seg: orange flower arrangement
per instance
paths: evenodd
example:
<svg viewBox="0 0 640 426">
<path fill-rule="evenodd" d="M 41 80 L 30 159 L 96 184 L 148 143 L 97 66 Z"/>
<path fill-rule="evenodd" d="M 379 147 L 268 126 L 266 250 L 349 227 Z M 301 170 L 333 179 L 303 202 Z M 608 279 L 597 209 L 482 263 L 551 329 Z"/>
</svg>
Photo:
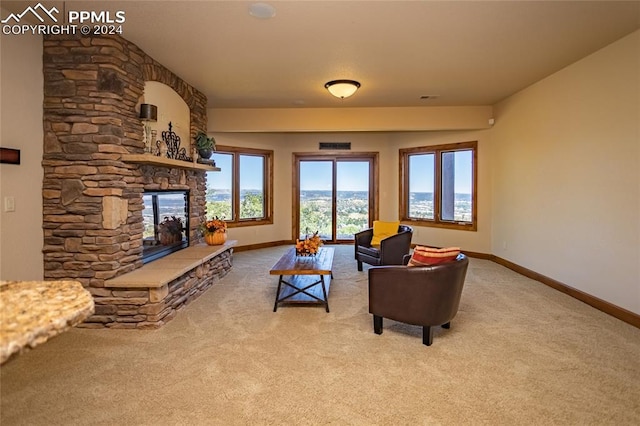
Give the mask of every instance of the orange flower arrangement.
<svg viewBox="0 0 640 426">
<path fill-rule="evenodd" d="M 313 256 L 317 254 L 319 250 L 320 246 L 322 246 L 323 242 L 316 231 L 310 238 L 307 234 L 304 240 L 297 239 L 295 247 L 296 249 L 296 254 L 300 256 Z"/>
<path fill-rule="evenodd" d="M 216 216 L 212 219 L 207 221 L 203 226 L 203 233 L 206 235 L 212 233 L 225 233 L 227 229 L 227 225 L 225 221 Z"/>
</svg>

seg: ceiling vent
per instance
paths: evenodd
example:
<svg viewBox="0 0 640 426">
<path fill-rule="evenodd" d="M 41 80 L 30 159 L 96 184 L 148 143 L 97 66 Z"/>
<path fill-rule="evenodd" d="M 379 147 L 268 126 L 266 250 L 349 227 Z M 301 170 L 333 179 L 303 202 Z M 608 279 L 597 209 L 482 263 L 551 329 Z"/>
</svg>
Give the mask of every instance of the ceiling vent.
<svg viewBox="0 0 640 426">
<path fill-rule="evenodd" d="M 319 149 L 322 150 L 351 150 L 351 142 L 319 142 Z"/>
</svg>

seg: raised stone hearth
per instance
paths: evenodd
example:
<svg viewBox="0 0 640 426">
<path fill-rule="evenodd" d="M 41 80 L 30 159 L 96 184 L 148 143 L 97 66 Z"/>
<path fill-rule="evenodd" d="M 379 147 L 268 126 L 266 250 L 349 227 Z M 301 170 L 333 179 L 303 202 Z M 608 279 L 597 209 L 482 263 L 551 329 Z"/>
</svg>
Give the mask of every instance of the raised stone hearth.
<svg viewBox="0 0 640 426">
<path fill-rule="evenodd" d="M 189 245 L 201 243 L 197 228 L 205 219 L 206 170 L 186 162 L 180 167 L 126 161 L 144 153 L 143 127 L 135 108 L 143 94 L 145 81 L 157 81 L 172 87 L 185 101 L 190 109 L 190 139 L 200 131 L 206 131 L 206 97 L 146 54 L 136 46 L 119 36 L 44 36 L 43 69 L 44 77 L 44 128 L 43 181 L 44 275 L 46 280 L 77 280 L 91 292 L 100 308 L 87 322 L 110 327 L 131 322 L 133 317 L 142 322 L 161 324 L 172 315 L 162 312 L 140 313 L 135 289 L 107 290 L 105 282 L 142 267 L 143 221 L 143 192 L 151 190 L 189 190 Z M 168 286 L 193 286 L 193 277 L 188 274 Z M 123 297 L 129 298 L 131 307 L 126 309 L 121 301 Z M 196 292 L 186 291 L 180 295 L 197 296 Z"/>
<path fill-rule="evenodd" d="M 232 251 L 235 241 L 229 241 L 223 245 L 217 246 L 198 245 L 190 247 L 146 265 L 130 273 L 105 281 L 105 287 L 94 293 L 96 314 L 86 322 L 84 326 L 97 328 L 105 326 L 112 328 L 158 328 L 174 317 L 181 308 L 200 295 L 228 273 L 232 266 Z"/>
</svg>

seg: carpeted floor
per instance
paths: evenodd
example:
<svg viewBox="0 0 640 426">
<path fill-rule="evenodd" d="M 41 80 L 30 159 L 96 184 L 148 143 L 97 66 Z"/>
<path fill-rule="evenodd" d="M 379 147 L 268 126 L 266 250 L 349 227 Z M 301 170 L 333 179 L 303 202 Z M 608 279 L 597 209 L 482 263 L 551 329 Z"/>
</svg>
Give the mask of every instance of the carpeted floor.
<svg viewBox="0 0 640 426">
<path fill-rule="evenodd" d="M 471 259 L 459 312 L 450 330 L 437 329 L 432 347 L 421 344 L 421 328 L 386 320 L 383 335 L 374 335 L 367 303 L 367 273 L 357 271 L 351 246 L 336 246 L 335 269 L 329 297 L 331 312 L 327 314 L 322 307 L 283 306 L 272 312 L 278 278 L 267 272 L 288 246 L 235 253 L 233 271 L 204 295 L 186 307 L 162 329 L 147 331 L 74 329 L 7 363 L 1 369 L 1 425 L 375 425 L 459 424 L 522 425 L 635 425 L 640 424 L 640 330 L 609 316 L 563 294 L 488 261 Z"/>
</svg>

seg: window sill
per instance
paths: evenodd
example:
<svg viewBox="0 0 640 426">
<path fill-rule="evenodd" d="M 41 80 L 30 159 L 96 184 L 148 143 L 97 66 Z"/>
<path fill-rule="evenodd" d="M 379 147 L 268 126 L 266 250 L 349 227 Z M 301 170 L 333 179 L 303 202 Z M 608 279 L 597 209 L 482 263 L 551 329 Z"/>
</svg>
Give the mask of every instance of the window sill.
<svg viewBox="0 0 640 426">
<path fill-rule="evenodd" d="M 273 220 L 271 219 L 260 219 L 258 220 L 244 220 L 237 222 L 227 222 L 227 226 L 230 228 L 240 227 L 255 226 L 265 225 L 269 225 L 273 224 Z"/>
<path fill-rule="evenodd" d="M 438 222 L 426 220 L 422 220 L 402 218 L 401 223 L 413 226 L 427 227 L 448 229 L 468 231 L 477 232 L 477 225 L 474 223 L 465 224 L 461 224 L 454 222 L 449 223 L 447 222 Z"/>
</svg>

